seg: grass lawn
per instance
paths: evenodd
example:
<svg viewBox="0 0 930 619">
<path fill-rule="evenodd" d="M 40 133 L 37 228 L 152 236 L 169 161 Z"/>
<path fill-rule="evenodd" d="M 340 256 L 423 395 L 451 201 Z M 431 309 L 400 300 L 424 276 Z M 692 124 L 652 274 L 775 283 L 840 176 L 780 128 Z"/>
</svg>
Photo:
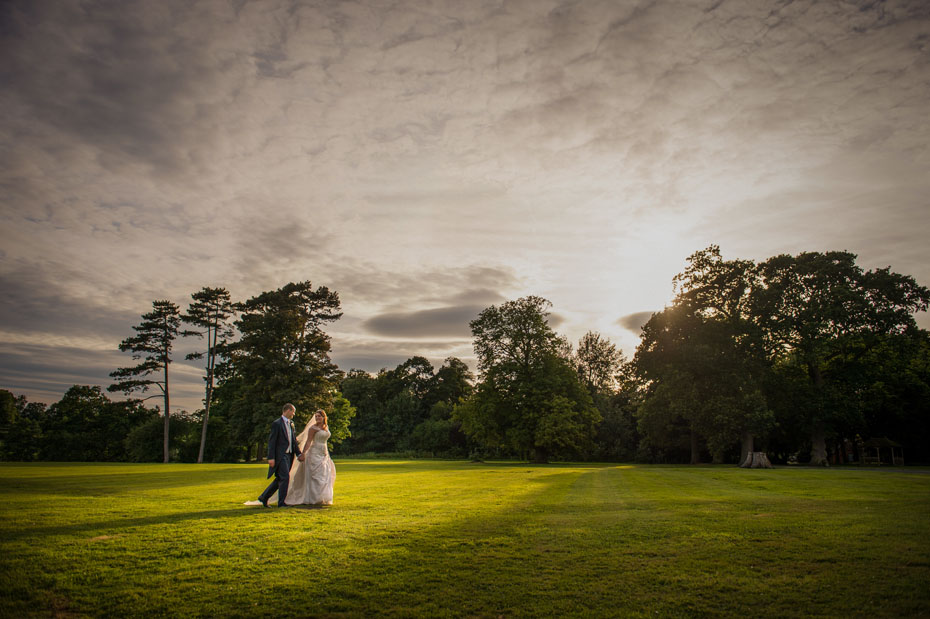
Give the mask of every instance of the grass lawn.
<svg viewBox="0 0 930 619">
<path fill-rule="evenodd" d="M 338 460 L 335 505 L 325 509 L 266 509 L 241 506 L 264 488 L 264 465 L 0 464 L 0 616 L 482 616 L 873 616 L 896 617 L 930 616 L 930 471 L 913 469 L 875 470 L 786 468 L 763 470 L 711 467 L 574 464 L 544 465 L 426 461 Z"/>
</svg>

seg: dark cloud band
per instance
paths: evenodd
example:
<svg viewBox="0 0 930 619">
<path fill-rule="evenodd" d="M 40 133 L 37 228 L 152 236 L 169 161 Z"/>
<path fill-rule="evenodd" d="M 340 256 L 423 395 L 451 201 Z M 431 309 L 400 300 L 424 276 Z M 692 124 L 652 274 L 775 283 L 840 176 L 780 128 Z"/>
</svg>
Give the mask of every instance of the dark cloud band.
<svg viewBox="0 0 930 619">
<path fill-rule="evenodd" d="M 484 307 L 477 305 L 464 305 L 409 312 L 394 312 L 381 314 L 365 321 L 362 326 L 370 333 L 388 337 L 471 337 L 469 322 L 477 317 Z"/>
<path fill-rule="evenodd" d="M 649 311 L 644 312 L 638 312 L 626 315 L 620 318 L 616 321 L 619 325 L 632 332 L 638 335 L 643 327 L 655 312 Z"/>
</svg>

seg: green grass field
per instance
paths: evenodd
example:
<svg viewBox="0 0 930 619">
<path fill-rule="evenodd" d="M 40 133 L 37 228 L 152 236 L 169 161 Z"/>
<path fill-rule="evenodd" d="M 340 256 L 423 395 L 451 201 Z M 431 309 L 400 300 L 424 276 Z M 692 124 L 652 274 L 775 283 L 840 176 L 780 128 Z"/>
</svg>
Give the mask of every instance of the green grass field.
<svg viewBox="0 0 930 619">
<path fill-rule="evenodd" d="M 485 464 L 433 461 L 337 460 L 336 503 L 325 509 L 266 509 L 241 506 L 263 489 L 265 466 L 253 465 L 0 464 L 0 616 L 494 616 L 863 616 L 906 617 L 930 615 L 930 470 L 783 469 L 745 470 L 729 467 Z"/>
</svg>

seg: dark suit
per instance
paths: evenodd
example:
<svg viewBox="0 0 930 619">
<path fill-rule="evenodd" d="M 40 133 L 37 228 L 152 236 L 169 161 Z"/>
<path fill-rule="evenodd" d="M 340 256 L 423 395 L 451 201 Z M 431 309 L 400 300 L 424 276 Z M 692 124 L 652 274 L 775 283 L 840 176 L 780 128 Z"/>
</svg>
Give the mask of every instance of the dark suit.
<svg viewBox="0 0 930 619">
<path fill-rule="evenodd" d="M 289 484 L 289 476 L 293 458 L 300 453 L 300 448 L 297 442 L 296 432 L 292 421 L 281 416 L 272 423 L 268 447 L 268 459 L 276 462 L 273 467 L 269 465 L 267 478 L 276 477 L 259 497 L 260 502 L 267 503 L 276 490 L 278 494 L 278 506 L 284 506 Z M 288 452 L 288 435 L 285 423 L 290 426 L 291 436 L 290 454 Z"/>
</svg>

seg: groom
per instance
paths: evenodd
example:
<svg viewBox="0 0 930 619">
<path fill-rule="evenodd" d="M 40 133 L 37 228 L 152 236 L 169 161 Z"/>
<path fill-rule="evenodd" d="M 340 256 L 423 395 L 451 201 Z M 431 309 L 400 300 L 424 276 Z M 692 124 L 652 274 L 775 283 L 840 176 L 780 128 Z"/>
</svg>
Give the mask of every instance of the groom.
<svg viewBox="0 0 930 619">
<path fill-rule="evenodd" d="M 275 478 L 259 497 L 258 500 L 263 506 L 268 507 L 267 502 L 277 489 L 278 495 L 278 507 L 286 507 L 285 499 L 288 491 L 290 471 L 294 455 L 300 453 L 300 448 L 297 442 L 295 429 L 292 419 L 296 411 L 295 406 L 289 403 L 284 405 L 281 416 L 272 423 L 271 432 L 268 445 L 268 479 L 274 474 Z M 301 463 L 305 459 L 302 454 L 296 457 Z"/>
</svg>

